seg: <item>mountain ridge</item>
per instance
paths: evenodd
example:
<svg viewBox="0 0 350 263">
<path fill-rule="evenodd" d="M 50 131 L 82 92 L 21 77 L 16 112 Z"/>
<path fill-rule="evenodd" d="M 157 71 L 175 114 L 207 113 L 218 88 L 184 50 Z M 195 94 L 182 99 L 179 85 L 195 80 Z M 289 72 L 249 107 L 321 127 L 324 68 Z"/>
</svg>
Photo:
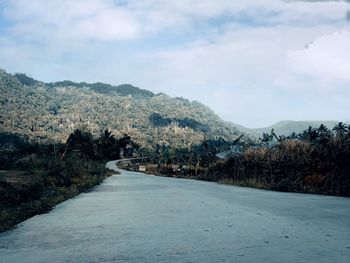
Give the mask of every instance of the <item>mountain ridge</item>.
<svg viewBox="0 0 350 263">
<path fill-rule="evenodd" d="M 93 84 L 70 82 L 57 82 L 53 84 L 38 81 L 24 75 L 8 74 L 3 69 L 0 74 L 1 109 L 0 114 L 1 132 L 15 132 L 26 136 L 33 140 L 64 142 L 74 129 L 87 129 L 97 136 L 106 129 L 111 130 L 114 135 L 119 136 L 126 133 L 142 146 L 155 147 L 160 142 L 166 142 L 176 148 L 184 148 L 199 144 L 205 140 L 215 140 L 219 139 L 230 141 L 238 137 L 239 132 L 236 128 L 221 119 L 208 107 L 196 101 L 192 101 L 179 97 L 173 98 L 163 94 L 155 94 L 130 85 L 118 86 L 122 91 L 111 93 L 111 89 L 115 90 L 117 86 L 106 84 L 95 86 L 85 87 Z M 164 123 L 157 123 L 156 119 L 152 119 L 153 114 L 158 114 Z M 97 88 L 101 86 L 106 87 L 108 91 Z"/>
<path fill-rule="evenodd" d="M 15 73 L 14 76 L 24 85 L 33 85 L 36 83 L 41 83 L 53 88 L 56 87 L 67 87 L 86 88 L 90 89 L 98 93 L 112 95 L 124 96 L 133 95 L 137 97 L 152 97 L 156 95 L 148 90 L 137 87 L 127 83 L 118 85 L 113 85 L 100 82 L 91 83 L 83 82 L 76 82 L 67 80 L 45 83 L 28 76 L 24 73 Z"/>
</svg>

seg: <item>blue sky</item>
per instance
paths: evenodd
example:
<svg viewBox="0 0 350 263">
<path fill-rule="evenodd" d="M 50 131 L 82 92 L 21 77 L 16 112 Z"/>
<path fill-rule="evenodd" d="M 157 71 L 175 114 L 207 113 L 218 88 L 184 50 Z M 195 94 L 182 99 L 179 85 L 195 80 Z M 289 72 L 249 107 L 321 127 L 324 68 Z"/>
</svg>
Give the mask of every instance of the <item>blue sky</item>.
<svg viewBox="0 0 350 263">
<path fill-rule="evenodd" d="M 213 109 L 221 118 L 250 127 L 266 126 L 278 121 L 287 119 L 300 120 L 350 120 L 350 111 L 348 105 L 350 101 L 350 22 L 345 18 L 350 6 L 349 1 L 220 0 L 145 0 L 141 1 L 85 0 L 7 0 L 0 0 L 0 66 L 10 72 L 24 72 L 39 80 L 52 81 L 68 79 L 76 81 L 103 82 L 115 84 L 128 83 L 153 91 L 200 101 Z"/>
</svg>

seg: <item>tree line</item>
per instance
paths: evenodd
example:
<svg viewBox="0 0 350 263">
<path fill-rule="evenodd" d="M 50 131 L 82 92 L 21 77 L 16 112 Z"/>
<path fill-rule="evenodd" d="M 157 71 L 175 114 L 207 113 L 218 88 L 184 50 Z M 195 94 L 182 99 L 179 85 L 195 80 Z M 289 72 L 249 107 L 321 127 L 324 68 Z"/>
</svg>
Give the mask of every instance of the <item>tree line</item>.
<svg viewBox="0 0 350 263">
<path fill-rule="evenodd" d="M 162 175 L 199 179 L 272 190 L 293 192 L 312 193 L 331 195 L 350 196 L 350 126 L 340 121 L 332 130 L 322 124 L 317 128 L 309 127 L 299 133 L 293 133 L 288 136 L 278 136 L 273 131 L 269 134 L 265 133 L 258 141 L 246 140 L 240 143 L 239 139 L 234 142 L 207 140 L 200 144 L 192 146 L 186 149 L 177 149 L 168 144 L 157 145 L 155 151 L 148 153 L 152 162 L 158 165 L 157 174 Z M 227 159 L 218 159 L 216 153 L 226 150 L 228 152 L 231 145 L 231 153 Z M 174 171 L 173 164 L 179 165 L 180 169 Z M 271 141 L 275 143 L 266 143 Z"/>
<path fill-rule="evenodd" d="M 285 138 L 279 138 L 280 143 L 273 147 L 254 147 L 247 145 L 245 151 L 241 154 L 234 154 L 228 160 L 216 162 L 210 169 L 209 173 L 200 175 L 202 179 L 226 182 L 241 185 L 283 191 L 312 193 L 350 196 L 350 126 L 344 123 L 340 122 L 330 131 L 324 124 L 317 128 L 310 127 L 298 134 L 293 134 Z"/>
</svg>

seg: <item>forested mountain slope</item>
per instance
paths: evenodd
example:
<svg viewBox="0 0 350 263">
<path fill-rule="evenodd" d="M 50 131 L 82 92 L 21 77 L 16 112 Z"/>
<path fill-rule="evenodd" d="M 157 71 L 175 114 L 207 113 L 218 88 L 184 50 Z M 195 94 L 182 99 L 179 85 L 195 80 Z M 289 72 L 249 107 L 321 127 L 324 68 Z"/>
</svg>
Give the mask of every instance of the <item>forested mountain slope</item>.
<svg viewBox="0 0 350 263">
<path fill-rule="evenodd" d="M 174 147 L 183 148 L 200 143 L 205 139 L 218 139 L 231 140 L 236 138 L 238 133 L 236 128 L 220 119 L 211 109 L 196 101 L 191 102 L 182 98 L 172 98 L 163 94 L 156 95 L 149 91 L 140 89 L 128 84 L 116 86 L 100 83 L 89 84 L 84 82 L 78 83 L 67 81 L 52 83 L 46 83 L 35 80 L 23 74 L 9 74 L 1 69 L 0 74 L 0 85 L 1 103 L 0 116 L 1 132 L 14 132 L 28 136 L 31 140 L 48 141 L 57 141 L 64 142 L 70 133 L 79 128 L 87 129 L 97 136 L 106 129 L 111 130 L 113 134 L 119 136 L 125 133 L 129 135 L 137 142 L 143 146 L 154 146 L 161 141 L 170 144 Z"/>
</svg>

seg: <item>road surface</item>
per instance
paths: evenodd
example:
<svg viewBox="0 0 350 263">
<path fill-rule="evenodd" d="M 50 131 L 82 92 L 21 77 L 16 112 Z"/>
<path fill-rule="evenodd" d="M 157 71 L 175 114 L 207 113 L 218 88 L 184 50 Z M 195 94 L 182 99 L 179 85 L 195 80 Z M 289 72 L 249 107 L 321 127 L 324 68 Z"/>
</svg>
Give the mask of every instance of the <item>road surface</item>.
<svg viewBox="0 0 350 263">
<path fill-rule="evenodd" d="M 16 229 L 0 234 L 0 262 L 148 262 L 310 262 L 350 262 L 350 198 L 345 198 L 275 192 L 236 187 L 207 182 L 150 176 L 132 172 L 123 171 L 121 175 L 113 175 L 89 192 L 82 194 L 55 207 L 50 213 L 36 216 L 20 224 Z M 114 167 L 114 163 L 109 163 L 109 167 Z"/>
</svg>

